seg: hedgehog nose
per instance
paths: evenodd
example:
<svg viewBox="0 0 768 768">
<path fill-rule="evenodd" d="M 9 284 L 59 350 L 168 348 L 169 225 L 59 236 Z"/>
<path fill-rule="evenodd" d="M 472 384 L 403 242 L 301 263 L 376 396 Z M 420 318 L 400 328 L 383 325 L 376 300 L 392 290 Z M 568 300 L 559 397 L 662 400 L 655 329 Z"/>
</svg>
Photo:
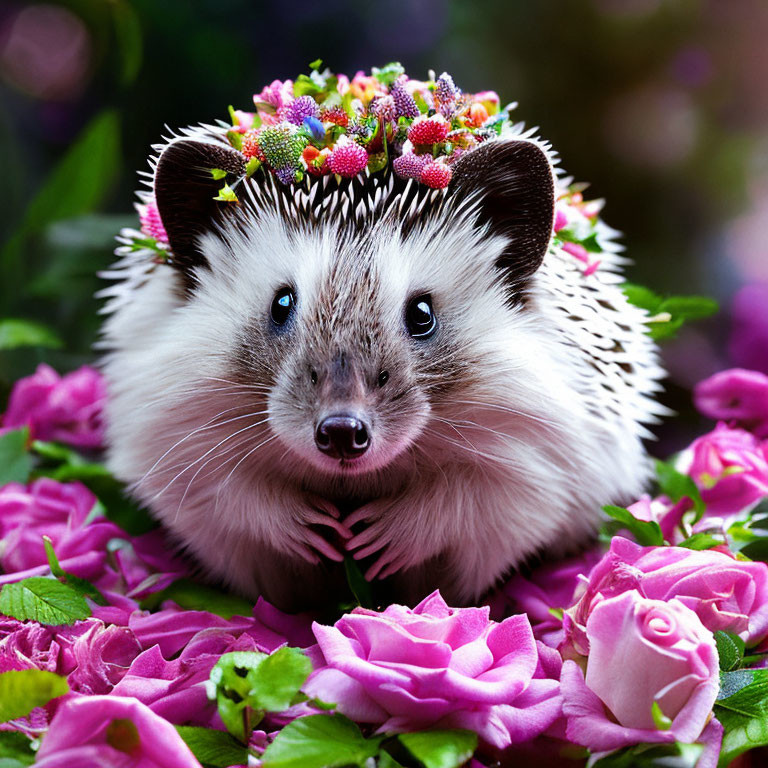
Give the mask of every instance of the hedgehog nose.
<svg viewBox="0 0 768 768">
<path fill-rule="evenodd" d="M 316 445 L 320 451 L 333 458 L 349 459 L 361 456 L 370 447 L 370 438 L 366 424 L 358 418 L 347 415 L 334 415 L 326 418 L 318 425 L 315 436 Z"/>
</svg>

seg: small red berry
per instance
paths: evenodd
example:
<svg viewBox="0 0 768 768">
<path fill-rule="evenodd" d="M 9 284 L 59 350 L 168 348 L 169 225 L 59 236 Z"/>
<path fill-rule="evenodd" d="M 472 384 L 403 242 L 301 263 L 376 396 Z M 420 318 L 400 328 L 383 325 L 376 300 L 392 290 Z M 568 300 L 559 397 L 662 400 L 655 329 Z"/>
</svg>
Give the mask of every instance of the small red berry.
<svg viewBox="0 0 768 768">
<path fill-rule="evenodd" d="M 431 162 L 424 167 L 418 180 L 427 186 L 437 189 L 441 189 L 447 187 L 452 177 L 452 171 L 448 166 L 441 162 Z"/>
<path fill-rule="evenodd" d="M 430 117 L 424 117 L 416 119 L 411 125 L 408 130 L 408 138 L 413 144 L 420 145 L 429 145 L 439 143 L 445 139 L 450 129 L 450 123 L 441 115 L 437 114 Z"/>
<path fill-rule="evenodd" d="M 354 177 L 366 167 L 368 160 L 368 154 L 363 147 L 351 141 L 337 144 L 328 157 L 326 162 L 330 171 L 347 178 Z"/>
</svg>

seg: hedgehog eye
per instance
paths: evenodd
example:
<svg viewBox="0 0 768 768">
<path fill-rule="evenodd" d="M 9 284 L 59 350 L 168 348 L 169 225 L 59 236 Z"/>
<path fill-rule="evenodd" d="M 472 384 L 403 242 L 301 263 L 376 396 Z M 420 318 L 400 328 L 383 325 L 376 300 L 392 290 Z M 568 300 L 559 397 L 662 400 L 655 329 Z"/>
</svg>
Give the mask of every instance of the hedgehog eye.
<svg viewBox="0 0 768 768">
<path fill-rule="evenodd" d="M 427 295 L 422 295 L 412 299 L 407 305 L 405 318 L 408 331 L 411 336 L 415 338 L 426 338 L 432 335 L 436 329 L 437 325 L 437 320 L 432 307 L 431 296 Z"/>
<path fill-rule="evenodd" d="M 295 297 L 293 292 L 289 287 L 284 287 L 277 292 L 273 300 L 271 307 L 271 318 L 274 323 L 281 326 L 285 324 L 289 319 L 295 307 Z"/>
</svg>

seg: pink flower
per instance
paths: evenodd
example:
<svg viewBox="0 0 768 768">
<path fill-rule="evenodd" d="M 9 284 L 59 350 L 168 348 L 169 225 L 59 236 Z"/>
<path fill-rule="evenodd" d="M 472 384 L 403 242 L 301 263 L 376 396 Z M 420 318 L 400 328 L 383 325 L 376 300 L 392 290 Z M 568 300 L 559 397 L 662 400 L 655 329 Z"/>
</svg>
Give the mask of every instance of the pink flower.
<svg viewBox="0 0 768 768">
<path fill-rule="evenodd" d="M 694 390 L 694 400 L 699 411 L 710 418 L 734 423 L 754 433 L 757 437 L 764 438 L 768 437 L 768 374 L 737 368 L 720 372 L 699 383 Z"/>
<path fill-rule="evenodd" d="M 106 387 L 102 375 L 93 368 L 85 366 L 62 377 L 46 364 L 40 364 L 35 373 L 16 382 L 10 397 L 7 411 L 2 418 L 2 427 L 15 428 L 29 426 L 33 439 L 59 441 L 83 448 L 98 448 L 103 444 L 102 411 L 106 396 Z"/>
<path fill-rule="evenodd" d="M 338 704 L 338 710 L 358 722 L 379 724 L 383 733 L 434 727 L 474 729 L 486 745 L 499 748 L 531 739 L 548 728 L 558 718 L 561 708 L 558 682 L 545 676 L 558 673 L 559 661 L 551 662 L 552 650 L 544 647 L 540 657 L 527 616 L 513 616 L 500 623 L 489 621 L 489 608 L 449 608 L 436 591 L 412 610 L 395 604 L 380 612 L 358 608 L 341 618 L 332 628 L 314 623 L 313 629 L 318 642 L 318 662 L 304 689 L 310 695 Z"/>
<path fill-rule="evenodd" d="M 586 628 L 590 649 L 585 676 L 574 661 L 565 661 L 561 678 L 568 739 L 597 752 L 610 751 L 633 744 L 651 742 L 695 742 L 701 735 L 710 716 L 719 688 L 718 656 L 713 636 L 703 625 L 694 612 L 677 600 L 666 601 L 645 599 L 634 589 L 600 603 L 590 615 Z M 653 703 L 659 707 L 660 713 L 671 721 L 669 728 L 662 730 L 654 722 Z"/>
<path fill-rule="evenodd" d="M 137 205 L 142 233 L 149 237 L 153 238 L 159 243 L 168 244 L 168 236 L 164 226 L 155 200 L 151 198 L 144 204 Z"/>
<path fill-rule="evenodd" d="M 102 564 L 106 557 L 106 544 L 110 539 L 124 535 L 120 528 L 103 518 L 97 518 L 91 523 L 86 522 L 96 500 L 92 493 L 80 483 L 60 483 L 49 478 L 40 478 L 27 486 L 13 482 L 0 488 L 0 563 L 7 573 L 21 572 L 40 566 L 46 569 L 47 563 L 42 536 L 49 536 L 62 567 L 86 578 L 92 578 L 94 564 L 89 561 L 94 557 Z M 87 566 L 87 576 L 77 567 L 82 559 Z"/>
<path fill-rule="evenodd" d="M 551 647 L 556 647 L 562 640 L 562 621 L 552 611 L 565 610 L 573 604 L 578 589 L 586 580 L 586 576 L 601 557 L 601 549 L 595 548 L 578 557 L 555 563 L 549 563 L 537 568 L 527 577 L 520 574 L 514 575 L 504 586 L 502 591 L 513 607 L 513 611 L 526 613 L 532 625 L 534 636 Z"/>
<path fill-rule="evenodd" d="M 679 468 L 694 479 L 707 506 L 707 515 L 728 518 L 738 514 L 768 495 L 768 443 L 762 443 L 753 435 L 741 429 L 733 429 L 721 423 L 711 432 L 695 440 L 686 452 Z"/>
<path fill-rule="evenodd" d="M 169 616 L 164 617 L 167 629 L 179 633 L 174 637 L 167 638 L 161 643 L 167 652 L 181 647 L 181 654 L 169 661 L 164 656 L 160 644 L 153 645 L 136 657 L 125 675 L 113 690 L 113 695 L 134 697 L 151 708 L 153 712 L 174 723 L 221 727 L 215 704 L 207 699 L 205 684 L 213 667 L 223 654 L 234 651 L 255 651 L 268 652 L 276 648 L 274 636 L 262 636 L 259 629 L 251 619 L 247 632 L 241 626 L 245 620 L 229 622 L 223 619 L 202 619 L 193 612 L 178 612 L 175 622 L 168 622 Z M 189 613 L 192 626 L 205 626 L 188 639 L 183 634 L 183 624 Z M 138 622 L 132 624 L 143 645 L 148 642 L 147 627 Z"/>
<path fill-rule="evenodd" d="M 711 550 L 697 551 L 679 547 L 642 547 L 622 537 L 614 537 L 609 550 L 591 572 L 586 590 L 579 601 L 565 616 L 566 643 L 563 649 L 570 648 L 583 655 L 589 652 L 585 628 L 592 613 L 601 602 L 629 591 L 636 591 L 644 598 L 666 601 L 674 598 L 696 613 L 708 631 L 726 630 L 738 634 L 751 646 L 768 634 L 768 565 L 761 562 L 738 561 L 730 554 Z"/>
<path fill-rule="evenodd" d="M 54 718 L 38 752 L 35 765 L 41 768 L 104 768 L 201 768 L 199 764 L 172 725 L 135 699 L 110 696 L 91 696 L 69 700 L 61 705 Z"/>
</svg>

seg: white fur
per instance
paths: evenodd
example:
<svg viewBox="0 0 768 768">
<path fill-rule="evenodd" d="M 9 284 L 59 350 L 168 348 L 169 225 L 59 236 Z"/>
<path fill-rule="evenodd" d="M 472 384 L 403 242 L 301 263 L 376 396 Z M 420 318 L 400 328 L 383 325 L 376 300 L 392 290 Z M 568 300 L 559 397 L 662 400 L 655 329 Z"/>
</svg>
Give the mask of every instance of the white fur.
<svg viewBox="0 0 768 768">
<path fill-rule="evenodd" d="M 435 221 L 417 235 L 403 238 L 396 225 L 380 220 L 371 239 L 339 245 L 332 226 L 290 234 L 277 214 L 252 217 L 244 233 L 230 229 L 202 240 L 212 270 L 199 272 L 200 288 L 190 299 L 180 299 L 171 267 L 122 266 L 133 275 L 129 293 L 115 299 L 103 331 L 111 351 L 104 364 L 110 391 L 107 417 L 111 468 L 212 573 L 251 597 L 259 593 L 290 606 L 292 594 L 328 573 L 327 563 L 308 568 L 301 559 L 318 544 L 312 522 L 327 526 L 315 495 L 335 502 L 353 498 L 363 505 L 352 517 L 366 525 L 356 547 L 380 555 L 378 576 L 393 574 L 416 592 L 437 585 L 454 601 L 475 600 L 509 569 L 535 552 L 570 550 L 593 534 L 602 504 L 636 499 L 649 478 L 649 464 L 640 439 L 648 434 L 641 425 L 663 411 L 651 399 L 661 376 L 653 345 L 644 332 L 644 313 L 628 304 L 621 293 L 617 247 L 604 236 L 603 267 L 587 279 L 569 254 L 552 250 L 533 280 L 527 308 L 509 308 L 492 263 L 505 244 L 476 230 L 470 212 L 449 222 Z M 303 308 L 314 305 L 330 270 L 339 269 L 338 285 L 356 285 L 354 251 L 375 270 L 383 320 L 395 335 L 401 332 L 403 304 L 414 291 L 428 292 L 473 378 L 472 387 L 449 400 L 420 401 L 421 417 L 374 440 L 367 470 L 339 478 L 326 470 L 313 444 L 314 414 L 291 407 L 282 378 L 294 375 L 290 366 L 280 368 L 275 388 L 234 379 L 233 360 L 254 319 L 266 315 L 274 292 L 284 284 L 296 285 Z M 364 387 L 359 386 L 357 408 L 374 408 Z"/>
</svg>

